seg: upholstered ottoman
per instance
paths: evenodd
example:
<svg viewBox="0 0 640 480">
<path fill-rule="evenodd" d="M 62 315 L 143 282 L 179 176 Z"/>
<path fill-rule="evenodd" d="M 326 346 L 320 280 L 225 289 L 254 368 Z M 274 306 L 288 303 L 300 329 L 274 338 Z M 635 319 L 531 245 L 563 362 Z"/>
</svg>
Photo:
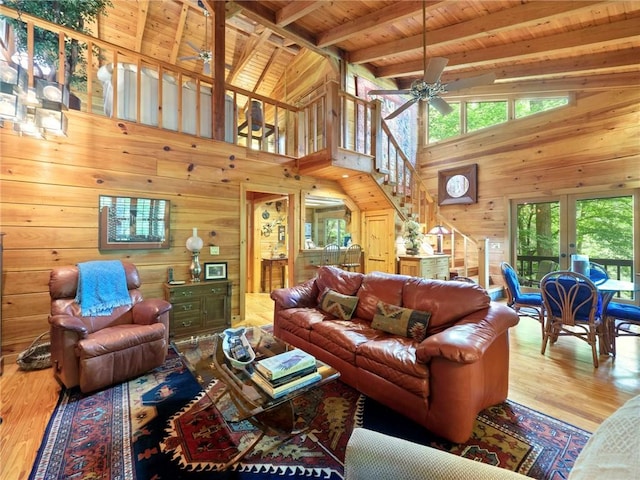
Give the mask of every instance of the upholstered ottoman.
<svg viewBox="0 0 640 480">
<path fill-rule="evenodd" d="M 615 480 L 640 479 L 640 395 L 629 400 L 598 427 L 581 452 L 569 476 L 569 480 L 598 479 Z"/>
<path fill-rule="evenodd" d="M 345 470 L 345 480 L 359 480 L 382 479 L 405 480 L 425 479 L 436 480 L 523 480 L 529 477 L 497 467 L 481 463 L 432 448 L 389 436 L 363 428 L 355 428 L 346 447 Z M 569 476 L 569 480 L 630 480 L 640 479 L 640 395 L 631 399 L 604 421 L 596 430 L 579 455 Z"/>
</svg>

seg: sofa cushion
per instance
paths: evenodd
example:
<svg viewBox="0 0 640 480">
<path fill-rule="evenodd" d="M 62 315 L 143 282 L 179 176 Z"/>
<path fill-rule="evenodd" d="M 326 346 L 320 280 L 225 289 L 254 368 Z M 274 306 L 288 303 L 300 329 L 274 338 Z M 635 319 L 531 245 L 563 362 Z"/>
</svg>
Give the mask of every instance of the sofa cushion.
<svg viewBox="0 0 640 480">
<path fill-rule="evenodd" d="M 431 314 L 427 312 L 400 307 L 382 302 L 378 302 L 377 307 L 377 311 L 371 324 L 372 328 L 381 330 L 390 333 L 403 336 L 414 340 L 420 342 L 425 338 L 429 321 Z"/>
<path fill-rule="evenodd" d="M 371 328 L 368 322 L 364 322 L 356 318 L 348 321 L 340 320 L 325 321 L 313 324 L 309 337 L 310 341 L 317 346 L 338 357 L 350 363 L 355 365 L 355 356 L 358 346 L 386 335 L 386 333 Z"/>
<path fill-rule="evenodd" d="M 376 312 L 377 305 L 379 301 L 390 304 L 402 306 L 403 286 L 411 277 L 407 276 L 380 272 L 373 272 L 364 276 L 361 286 L 357 293 L 359 300 L 356 311 L 356 317 L 371 322 Z"/>
<path fill-rule="evenodd" d="M 423 279 L 412 277 L 406 283 L 403 290 L 403 296 L 401 306 L 408 308 L 431 312 L 427 336 L 444 330 L 463 317 L 482 309 L 488 308 L 490 304 L 490 298 L 486 290 L 477 284 Z"/>
<path fill-rule="evenodd" d="M 339 293 L 329 288 L 326 288 L 320 299 L 319 305 L 322 310 L 334 316 L 343 320 L 350 320 L 356 308 L 358 301 L 358 296 L 350 296 Z"/>
<path fill-rule="evenodd" d="M 344 295 L 353 296 L 357 292 L 360 287 L 362 282 L 363 274 L 358 272 L 351 272 L 343 270 L 337 267 L 329 266 L 323 266 L 318 269 L 316 280 L 316 284 L 318 288 L 318 305 L 326 288 L 330 289 Z"/>
</svg>

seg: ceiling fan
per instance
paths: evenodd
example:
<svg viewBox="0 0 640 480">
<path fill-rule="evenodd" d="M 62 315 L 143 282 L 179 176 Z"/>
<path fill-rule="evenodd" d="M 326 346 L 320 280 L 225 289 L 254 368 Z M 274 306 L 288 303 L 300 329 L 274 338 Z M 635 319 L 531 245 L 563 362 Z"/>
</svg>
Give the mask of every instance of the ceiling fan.
<svg viewBox="0 0 640 480">
<path fill-rule="evenodd" d="M 204 63 L 203 72 L 206 76 L 211 74 L 211 62 L 213 58 L 213 54 L 211 50 L 206 49 L 205 47 L 199 48 L 187 39 L 186 41 L 187 45 L 193 49 L 196 55 L 179 57 L 179 60 L 200 60 Z M 203 14 L 205 18 L 205 44 L 208 39 L 208 26 L 210 13 L 204 6 L 200 0 L 198 0 L 198 6 L 202 8 Z"/>
<path fill-rule="evenodd" d="M 453 91 L 491 83 L 495 81 L 495 72 L 472 77 L 460 79 L 447 84 L 441 83 L 440 78 L 448 62 L 447 58 L 439 57 L 431 58 L 427 65 L 426 44 L 426 9 L 424 0 L 423 1 L 423 78 L 413 81 L 409 89 L 387 90 L 372 90 L 367 93 L 371 95 L 389 95 L 408 94 L 411 98 L 384 119 L 389 120 L 394 118 L 419 101 L 427 101 L 443 115 L 450 113 L 453 109 L 440 95 Z"/>
</svg>

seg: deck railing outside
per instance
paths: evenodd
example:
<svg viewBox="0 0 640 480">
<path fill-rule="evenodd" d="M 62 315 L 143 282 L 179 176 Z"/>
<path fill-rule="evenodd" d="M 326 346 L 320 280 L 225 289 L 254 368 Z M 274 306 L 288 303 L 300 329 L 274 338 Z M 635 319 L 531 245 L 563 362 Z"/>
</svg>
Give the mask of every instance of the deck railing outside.
<svg viewBox="0 0 640 480">
<path fill-rule="evenodd" d="M 633 260 L 618 259 L 598 258 L 594 258 L 588 259 L 592 262 L 602 265 L 612 279 L 634 282 L 633 273 Z M 521 278 L 529 279 L 534 278 L 539 267 L 540 262 L 544 260 L 551 260 L 557 262 L 558 256 L 518 256 L 516 262 L 516 270 Z M 616 297 L 627 298 L 631 298 L 631 292 L 616 293 Z"/>
</svg>

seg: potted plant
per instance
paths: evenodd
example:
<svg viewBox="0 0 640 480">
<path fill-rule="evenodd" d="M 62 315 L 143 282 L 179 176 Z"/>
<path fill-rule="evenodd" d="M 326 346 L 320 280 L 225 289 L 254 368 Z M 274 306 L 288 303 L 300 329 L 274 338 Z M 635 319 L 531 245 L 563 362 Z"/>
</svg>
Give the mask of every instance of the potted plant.
<svg viewBox="0 0 640 480">
<path fill-rule="evenodd" d="M 421 225 L 417 221 L 410 217 L 405 223 L 404 242 L 407 254 L 412 255 L 416 255 L 419 253 L 424 237 Z"/>
</svg>

